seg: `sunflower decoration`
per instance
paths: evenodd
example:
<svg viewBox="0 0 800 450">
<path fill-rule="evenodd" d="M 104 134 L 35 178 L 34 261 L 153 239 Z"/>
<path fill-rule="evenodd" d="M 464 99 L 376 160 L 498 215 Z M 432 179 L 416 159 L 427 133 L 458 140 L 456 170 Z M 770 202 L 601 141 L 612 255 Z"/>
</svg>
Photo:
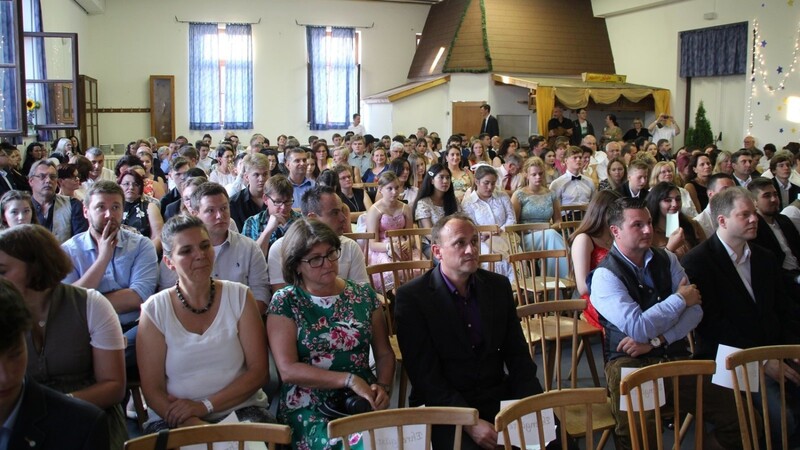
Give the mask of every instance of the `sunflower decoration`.
<svg viewBox="0 0 800 450">
<path fill-rule="evenodd" d="M 37 101 L 29 98 L 26 102 L 26 106 L 28 111 L 33 111 L 39 109 L 41 106 L 40 102 Z"/>
</svg>

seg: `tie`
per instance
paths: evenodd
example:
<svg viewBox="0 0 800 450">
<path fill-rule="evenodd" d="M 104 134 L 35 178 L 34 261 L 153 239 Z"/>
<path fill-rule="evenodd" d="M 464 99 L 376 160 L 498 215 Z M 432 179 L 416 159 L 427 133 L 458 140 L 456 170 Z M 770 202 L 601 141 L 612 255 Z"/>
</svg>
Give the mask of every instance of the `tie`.
<svg viewBox="0 0 800 450">
<path fill-rule="evenodd" d="M 578 175 L 580 176 L 572 176 L 571 179 L 572 180 L 574 181 L 575 180 L 579 181 L 582 180 L 582 176 Z"/>
<path fill-rule="evenodd" d="M 507 174 L 505 177 L 505 185 L 504 189 L 508 191 L 512 190 L 511 189 L 511 178 L 512 178 L 511 174 Z"/>
<path fill-rule="evenodd" d="M 482 128 L 481 133 L 485 133 L 487 131 L 488 123 L 488 117 L 484 120 Z"/>
</svg>

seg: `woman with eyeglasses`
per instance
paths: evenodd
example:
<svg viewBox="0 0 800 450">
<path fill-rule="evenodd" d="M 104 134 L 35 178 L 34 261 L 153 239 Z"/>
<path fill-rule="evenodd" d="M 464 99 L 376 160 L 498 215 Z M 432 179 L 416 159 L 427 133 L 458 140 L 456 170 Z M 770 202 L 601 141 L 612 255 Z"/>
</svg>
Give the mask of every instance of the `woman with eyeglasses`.
<svg viewBox="0 0 800 450">
<path fill-rule="evenodd" d="M 277 420 L 292 427 L 292 448 L 315 449 L 338 448 L 342 445 L 329 442 L 326 426 L 331 419 L 327 406 L 336 406 L 338 397 L 347 396 L 363 399 L 373 411 L 388 408 L 396 358 L 389 343 L 386 321 L 375 293 L 368 284 L 360 284 L 337 277 L 341 243 L 338 236 L 330 227 L 315 219 L 302 219 L 295 222 L 287 232 L 282 249 L 282 272 L 288 285 L 274 294 L 268 310 L 267 331 L 271 350 L 282 381 Z M 377 375 L 370 368 L 370 348 L 373 352 Z"/>
<path fill-rule="evenodd" d="M 69 163 L 65 163 L 60 165 L 57 170 L 58 180 L 58 194 L 77 199 L 82 201 L 85 195 L 85 189 L 81 183 L 86 180 L 81 179 L 77 165 Z"/>
<path fill-rule="evenodd" d="M 265 333 L 253 295 L 248 287 L 239 283 L 212 278 L 215 251 L 203 222 L 196 217 L 180 214 L 169 220 L 163 230 L 164 264 L 177 275 L 177 284 L 152 296 L 143 304 L 136 345 L 142 389 L 149 408 L 149 418 L 145 426 L 145 433 L 153 433 L 164 429 L 219 422 L 233 413 L 239 422 L 274 422 L 267 408 L 267 398 L 261 388 L 268 380 L 268 358 Z"/>
<path fill-rule="evenodd" d="M 150 201 L 143 195 L 144 179 L 139 173 L 133 170 L 129 170 L 121 173 L 116 182 L 122 187 L 124 195 L 124 208 L 122 224 L 134 229 L 142 235 L 150 238 L 153 242 L 159 254 L 161 251 L 161 233 L 164 222 L 157 204 Z"/>
</svg>

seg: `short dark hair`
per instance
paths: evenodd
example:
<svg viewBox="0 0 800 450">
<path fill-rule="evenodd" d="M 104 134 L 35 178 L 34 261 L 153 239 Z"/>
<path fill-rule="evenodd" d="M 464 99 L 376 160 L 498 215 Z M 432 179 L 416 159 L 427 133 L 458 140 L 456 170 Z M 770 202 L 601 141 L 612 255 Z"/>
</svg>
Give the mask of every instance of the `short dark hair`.
<svg viewBox="0 0 800 450">
<path fill-rule="evenodd" d="M 322 195 L 328 194 L 333 195 L 337 194 L 331 186 L 317 185 L 303 193 L 301 200 L 301 212 L 304 216 L 308 216 L 308 214 L 313 213 L 317 215 L 321 215 L 320 203 Z"/>
<path fill-rule="evenodd" d="M 297 267 L 302 263 L 301 259 L 316 245 L 320 243 L 326 243 L 336 249 L 341 249 L 341 241 L 334 231 L 326 224 L 316 219 L 310 218 L 302 218 L 294 221 L 284 237 L 284 242 L 282 248 L 282 274 L 287 284 L 296 285 L 302 283 L 302 277 L 297 271 Z"/>
<path fill-rule="evenodd" d="M 778 164 L 783 162 L 787 162 L 791 168 L 794 164 L 794 156 L 787 150 L 781 150 L 783 151 L 776 152 L 770 160 L 769 165 L 770 171 L 772 172 L 773 176 Z"/>
<path fill-rule="evenodd" d="M 198 150 L 191 146 L 183 146 L 179 151 L 179 155 L 185 158 L 190 159 L 195 159 L 195 160 L 199 159 L 199 154 Z"/>
<path fill-rule="evenodd" d="M 52 233 L 40 225 L 20 225 L 0 232 L 0 248 L 8 255 L 27 264 L 27 272 L 28 276 L 27 287 L 37 291 L 44 291 L 57 286 L 73 270 L 73 263 L 58 241 Z"/>
<path fill-rule="evenodd" d="M 732 180 L 735 184 L 735 181 L 731 175 L 721 172 L 711 175 L 707 183 L 707 190 L 716 191 L 716 186 L 719 180 L 724 179 Z"/>
<path fill-rule="evenodd" d="M 645 199 L 633 198 L 619 198 L 609 205 L 606 214 L 606 222 L 609 226 L 614 225 L 621 228 L 624 221 L 624 211 L 637 209 L 642 210 L 647 210 L 647 205 Z"/>
<path fill-rule="evenodd" d="M 747 184 L 747 188 L 751 193 L 756 194 L 770 187 L 774 187 L 772 180 L 767 178 L 762 177 L 755 178 Z"/>
<path fill-rule="evenodd" d="M 732 154 L 731 156 L 731 160 L 733 164 L 736 164 L 741 156 L 748 156 L 752 157 L 752 153 L 749 150 L 745 149 L 740 149 Z"/>
<path fill-rule="evenodd" d="M 293 197 L 294 189 L 291 183 L 285 175 L 277 175 L 269 178 L 264 185 L 264 195 L 268 194 L 277 195 L 285 197 Z"/>
<path fill-rule="evenodd" d="M 220 184 L 213 182 L 205 182 L 200 185 L 197 188 L 192 194 L 191 199 L 191 208 L 196 211 L 199 210 L 200 204 L 203 197 L 211 196 L 222 195 L 229 201 L 229 196 L 225 188 Z"/>
<path fill-rule="evenodd" d="M 480 108 L 486 110 L 487 112 L 491 112 L 491 106 L 489 104 L 485 103 L 481 105 Z"/>
<path fill-rule="evenodd" d="M 32 321 L 30 313 L 25 305 L 22 295 L 16 287 L 8 279 L 0 279 L 0 353 L 4 353 L 12 348 L 20 342 L 24 335 L 30 330 Z"/>
</svg>

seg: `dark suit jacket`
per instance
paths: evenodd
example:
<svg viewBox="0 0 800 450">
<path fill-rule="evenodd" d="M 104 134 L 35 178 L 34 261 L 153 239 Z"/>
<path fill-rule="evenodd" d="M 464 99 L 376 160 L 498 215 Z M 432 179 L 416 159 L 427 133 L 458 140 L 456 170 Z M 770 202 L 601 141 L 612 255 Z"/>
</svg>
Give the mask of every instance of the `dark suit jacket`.
<svg viewBox="0 0 800 450">
<path fill-rule="evenodd" d="M 9 441 L 8 449 L 27 449 L 38 450 L 55 449 L 77 449 L 96 450 L 109 448 L 108 426 L 105 413 L 97 407 L 81 400 L 73 399 L 41 385 L 29 378 L 25 382 L 23 398 Z"/>
<path fill-rule="evenodd" d="M 758 220 L 758 228 L 756 238 L 751 241 L 758 244 L 774 253 L 776 255 L 779 267 L 783 265 L 784 260 L 786 257 L 786 249 L 782 248 L 770 227 L 759 213 Z M 781 214 L 775 215 L 775 220 L 778 224 L 787 242 L 789 249 L 800 262 L 800 235 L 789 218 Z"/>
<path fill-rule="evenodd" d="M 176 215 L 180 214 L 182 205 L 182 199 L 180 198 L 167 205 L 167 206 L 163 215 L 163 219 L 165 222 Z"/>
<path fill-rule="evenodd" d="M 583 137 L 587 135 L 595 135 L 594 129 L 592 123 L 587 120 L 587 134 L 585 135 L 582 134 L 582 129 L 580 125 L 579 120 L 576 119 L 574 122 L 573 133 L 570 139 L 571 145 L 579 146 L 581 142 Z"/>
<path fill-rule="evenodd" d="M 482 120 L 481 129 L 481 133 L 488 133 L 492 137 L 496 136 L 500 136 L 499 125 L 497 119 L 493 116 L 489 114 L 488 120 L 484 119 Z"/>
<path fill-rule="evenodd" d="M 751 252 L 750 263 L 752 285 L 755 301 L 751 298 L 719 237 L 715 234 L 688 252 L 681 262 L 691 282 L 697 285 L 702 297 L 703 319 L 696 329 L 697 357 L 713 359 L 719 343 L 739 348 L 749 348 L 767 345 L 800 343 L 796 320 L 790 311 L 790 304 L 779 281 L 778 264 L 772 252 L 756 244 L 749 243 Z"/>
<path fill-rule="evenodd" d="M 616 191 L 624 198 L 631 198 L 631 193 L 628 180 L 623 183 L 623 184 L 618 187 Z M 638 198 L 645 200 L 649 192 L 649 188 L 643 188 L 640 193 Z"/>
<path fill-rule="evenodd" d="M 800 187 L 790 182 L 789 185 L 789 203 L 797 199 L 800 194 Z M 778 197 L 780 202 L 780 210 L 782 210 L 789 205 L 784 203 L 780 194 L 781 190 L 781 186 L 776 178 L 772 178 L 772 183 L 779 195 Z"/>
<path fill-rule="evenodd" d="M 162 217 L 165 216 L 166 210 L 169 205 L 177 200 L 181 200 L 181 196 L 175 187 L 168 192 L 164 196 L 160 201 L 160 206 Z"/>
<path fill-rule="evenodd" d="M 479 351 L 473 350 L 465 327 L 439 269 L 435 268 L 400 287 L 397 294 L 395 312 L 398 340 L 412 387 L 410 405 L 447 406 L 472 407 L 478 409 L 481 418 L 492 423 L 499 409 L 499 401 L 505 399 L 517 399 L 542 392 L 542 388 L 536 376 L 536 367 L 531 358 L 517 316 L 508 278 L 480 269 L 474 274 L 485 343 Z M 446 439 L 452 449 L 452 430 L 434 437 L 434 448 L 439 444 L 447 448 Z M 464 442 L 464 448 L 473 448 L 474 442 L 467 438 Z M 509 370 L 506 376 L 504 366 Z"/>
</svg>

